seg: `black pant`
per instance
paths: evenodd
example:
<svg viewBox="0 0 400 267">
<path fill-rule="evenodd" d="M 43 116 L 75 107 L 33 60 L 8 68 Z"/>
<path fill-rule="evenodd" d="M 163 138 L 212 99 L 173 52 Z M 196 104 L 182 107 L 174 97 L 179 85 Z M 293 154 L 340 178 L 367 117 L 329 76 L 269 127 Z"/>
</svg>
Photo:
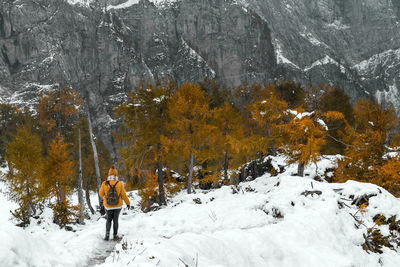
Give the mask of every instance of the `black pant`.
<svg viewBox="0 0 400 267">
<path fill-rule="evenodd" d="M 106 231 L 106 235 L 109 236 L 111 226 L 111 222 L 113 222 L 113 235 L 116 236 L 118 232 L 118 220 L 121 209 L 122 208 L 118 209 L 107 210 L 107 214 Z"/>
</svg>

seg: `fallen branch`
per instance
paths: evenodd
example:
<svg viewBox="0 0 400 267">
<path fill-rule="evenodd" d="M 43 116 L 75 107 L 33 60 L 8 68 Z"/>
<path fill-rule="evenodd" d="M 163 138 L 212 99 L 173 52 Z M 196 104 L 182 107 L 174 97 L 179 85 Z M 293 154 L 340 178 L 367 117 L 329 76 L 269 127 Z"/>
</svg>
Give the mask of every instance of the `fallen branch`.
<svg viewBox="0 0 400 267">
<path fill-rule="evenodd" d="M 304 195 L 306 197 L 309 195 L 313 196 L 314 194 L 321 195 L 322 193 L 322 191 L 316 190 L 311 191 L 307 190 L 301 193 L 301 195 Z"/>
<path fill-rule="evenodd" d="M 185 267 L 189 267 L 181 258 L 177 258 L 184 264 Z"/>
</svg>

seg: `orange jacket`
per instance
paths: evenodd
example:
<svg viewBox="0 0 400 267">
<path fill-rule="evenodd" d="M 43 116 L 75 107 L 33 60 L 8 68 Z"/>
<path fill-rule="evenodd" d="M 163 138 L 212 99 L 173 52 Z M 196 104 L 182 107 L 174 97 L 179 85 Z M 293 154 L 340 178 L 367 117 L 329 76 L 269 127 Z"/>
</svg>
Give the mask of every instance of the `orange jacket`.
<svg viewBox="0 0 400 267">
<path fill-rule="evenodd" d="M 119 181 L 115 188 L 119 197 L 119 201 L 117 206 L 111 206 L 107 204 L 107 200 L 106 200 L 108 192 L 111 188 L 108 184 L 108 182 L 110 183 L 110 185 L 114 186 L 117 181 L 113 180 L 109 180 L 111 181 L 105 181 L 102 184 L 99 193 L 100 197 L 103 197 L 103 203 L 106 208 L 117 208 L 122 206 L 122 201 L 123 199 L 126 204 L 126 205 L 130 205 L 130 202 L 126 194 L 123 183 Z"/>
</svg>

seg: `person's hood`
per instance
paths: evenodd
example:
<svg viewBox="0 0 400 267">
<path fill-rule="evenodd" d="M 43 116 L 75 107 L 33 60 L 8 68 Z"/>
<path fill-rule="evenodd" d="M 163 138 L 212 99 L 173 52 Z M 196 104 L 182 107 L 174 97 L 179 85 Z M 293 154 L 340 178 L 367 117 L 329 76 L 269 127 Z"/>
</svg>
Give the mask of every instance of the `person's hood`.
<svg viewBox="0 0 400 267">
<path fill-rule="evenodd" d="M 118 181 L 119 180 L 118 177 L 119 176 L 111 175 L 109 177 L 108 175 L 107 181 L 113 180 Z"/>
</svg>

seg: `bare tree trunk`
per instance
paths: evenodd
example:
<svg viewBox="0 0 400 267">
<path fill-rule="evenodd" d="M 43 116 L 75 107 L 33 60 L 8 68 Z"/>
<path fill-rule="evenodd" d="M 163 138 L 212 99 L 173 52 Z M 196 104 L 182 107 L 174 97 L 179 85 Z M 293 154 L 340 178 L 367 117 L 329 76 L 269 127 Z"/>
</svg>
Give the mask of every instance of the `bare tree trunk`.
<svg viewBox="0 0 400 267">
<path fill-rule="evenodd" d="M 97 193 L 99 193 L 101 185 L 100 171 L 99 164 L 98 155 L 96 145 L 93 136 L 92 125 L 90 116 L 90 112 L 88 111 L 87 115 L 88 117 L 89 129 L 90 139 L 92 147 L 94 159 L 96 176 L 97 188 Z M 101 210 L 103 209 L 103 203 L 102 199 L 98 194 L 99 205 Z"/>
<path fill-rule="evenodd" d="M 79 219 L 79 223 L 83 224 L 84 220 L 85 208 L 85 204 L 83 194 L 83 190 L 82 166 L 81 144 L 81 136 L 80 129 L 78 129 L 78 134 L 79 158 L 79 170 L 78 189 L 78 198 L 80 206 Z"/>
<path fill-rule="evenodd" d="M 86 202 L 90 210 L 91 214 L 95 214 L 95 212 L 91 204 L 90 196 L 90 192 L 89 188 L 88 181 L 86 181 L 85 186 L 85 194 Z"/>
<path fill-rule="evenodd" d="M 27 195 L 29 200 L 28 201 L 30 209 L 32 212 L 33 213 L 29 212 L 28 211 L 30 217 L 31 216 L 32 216 L 36 214 L 36 209 L 32 201 L 32 199 L 30 187 L 31 187 L 30 183 L 28 183 L 26 187 L 27 191 Z"/>
<path fill-rule="evenodd" d="M 192 184 L 193 170 L 194 160 L 194 156 L 192 150 L 190 153 L 190 159 L 189 174 L 187 186 L 187 193 L 190 194 L 191 194 Z"/>
<path fill-rule="evenodd" d="M 159 197 L 160 205 L 166 205 L 165 195 L 163 179 L 163 170 L 162 165 L 161 158 L 158 154 L 157 163 L 158 178 L 159 192 Z"/>
<path fill-rule="evenodd" d="M 228 180 L 228 176 L 229 160 L 229 156 L 227 151 L 225 151 L 224 167 L 224 179 L 227 180 Z"/>
<path fill-rule="evenodd" d="M 304 175 L 304 163 L 300 162 L 298 164 L 298 176 L 299 176 L 303 177 Z"/>
<path fill-rule="evenodd" d="M 62 205 L 63 205 L 63 197 L 61 183 L 59 182 L 57 183 L 58 187 L 58 192 L 59 204 Z"/>
</svg>

